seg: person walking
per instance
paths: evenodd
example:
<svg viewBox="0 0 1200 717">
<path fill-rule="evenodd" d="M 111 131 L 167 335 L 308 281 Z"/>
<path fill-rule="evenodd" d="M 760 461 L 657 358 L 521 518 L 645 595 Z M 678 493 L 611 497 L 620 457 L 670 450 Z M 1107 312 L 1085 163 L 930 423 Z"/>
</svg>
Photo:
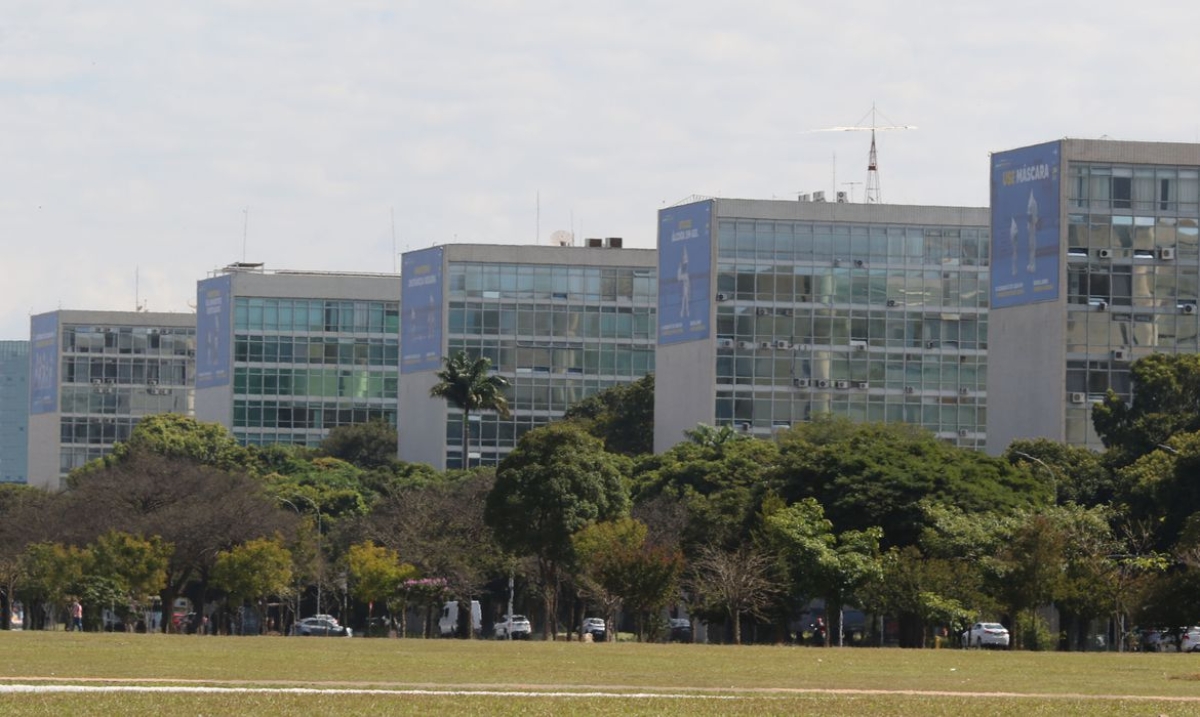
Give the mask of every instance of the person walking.
<svg viewBox="0 0 1200 717">
<path fill-rule="evenodd" d="M 70 607 L 71 619 L 70 629 L 76 631 L 83 631 L 83 622 L 82 624 L 83 613 L 83 609 L 81 604 L 78 599 L 74 599 Z"/>
</svg>

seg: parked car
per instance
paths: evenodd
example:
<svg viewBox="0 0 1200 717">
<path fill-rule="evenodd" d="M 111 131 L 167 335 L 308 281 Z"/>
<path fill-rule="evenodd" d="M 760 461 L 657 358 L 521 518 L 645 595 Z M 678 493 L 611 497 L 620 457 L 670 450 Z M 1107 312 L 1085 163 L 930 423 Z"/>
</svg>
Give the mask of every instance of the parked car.
<svg viewBox="0 0 1200 717">
<path fill-rule="evenodd" d="M 668 624 L 670 641 L 675 642 L 691 642 L 693 638 L 691 622 L 688 618 L 670 618 Z"/>
<path fill-rule="evenodd" d="M 980 622 L 974 624 L 971 628 L 962 634 L 963 645 L 969 647 L 1008 647 L 1010 643 L 1010 635 L 1007 629 L 999 623 L 989 622 Z"/>
<path fill-rule="evenodd" d="M 507 639 L 511 633 L 511 639 L 526 639 L 530 637 L 532 631 L 530 622 L 526 616 L 515 614 L 511 616 L 511 622 L 507 614 L 494 624 L 494 635 L 496 639 Z"/>
<path fill-rule="evenodd" d="M 352 630 L 345 626 L 340 625 L 337 619 L 330 615 L 315 615 L 298 621 L 291 627 L 291 635 L 298 636 L 329 636 L 352 637 Z"/>
<path fill-rule="evenodd" d="M 593 617 L 588 617 L 583 620 L 580 630 L 580 635 L 590 634 L 595 642 L 602 642 L 606 640 L 607 630 L 606 623 L 603 618 Z"/>
<path fill-rule="evenodd" d="M 1179 629 L 1157 628 L 1149 628 L 1140 630 L 1138 645 L 1139 650 L 1145 652 L 1200 652 L 1200 627 L 1193 626 Z"/>
<path fill-rule="evenodd" d="M 1193 626 L 1182 629 L 1179 640 L 1179 650 L 1182 652 L 1200 652 L 1200 626 Z"/>
<path fill-rule="evenodd" d="M 443 637 L 453 637 L 459 634 L 459 601 L 449 601 L 444 604 L 438 623 L 439 627 L 439 634 Z M 474 634 L 482 637 L 482 614 L 479 601 L 471 600 L 471 623 Z"/>
</svg>

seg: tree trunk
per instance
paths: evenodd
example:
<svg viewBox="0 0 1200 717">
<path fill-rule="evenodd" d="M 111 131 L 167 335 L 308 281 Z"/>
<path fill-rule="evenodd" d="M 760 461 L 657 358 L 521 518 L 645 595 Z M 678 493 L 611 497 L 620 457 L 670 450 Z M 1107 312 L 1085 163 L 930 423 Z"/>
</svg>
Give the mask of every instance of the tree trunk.
<svg viewBox="0 0 1200 717">
<path fill-rule="evenodd" d="M 741 645 L 741 632 L 740 611 L 732 609 L 731 614 L 733 622 L 734 640 L 734 645 Z"/>
</svg>

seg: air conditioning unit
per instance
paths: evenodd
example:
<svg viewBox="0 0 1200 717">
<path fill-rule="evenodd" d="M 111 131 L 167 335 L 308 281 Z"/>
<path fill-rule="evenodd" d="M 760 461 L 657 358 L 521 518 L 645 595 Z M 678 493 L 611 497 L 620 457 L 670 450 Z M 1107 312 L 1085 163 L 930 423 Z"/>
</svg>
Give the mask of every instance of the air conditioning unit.
<svg viewBox="0 0 1200 717">
<path fill-rule="evenodd" d="M 739 429 L 744 432 L 750 432 L 752 425 L 748 422 L 742 422 L 738 424 Z"/>
<path fill-rule="evenodd" d="M 858 259 L 854 261 L 854 266 L 858 268 L 861 268 L 865 266 L 865 264 L 864 260 Z"/>
<path fill-rule="evenodd" d="M 715 300 L 718 302 L 724 302 L 729 300 L 730 298 L 729 294 L 725 293 L 717 293 L 715 296 Z"/>
<path fill-rule="evenodd" d="M 893 299 L 888 299 L 886 302 L 887 307 L 892 308 L 896 307 L 898 304 L 897 300 Z"/>
<path fill-rule="evenodd" d="M 863 340 L 850 340 L 849 346 L 854 349 L 860 351 L 866 350 L 867 346 L 867 342 Z"/>
<path fill-rule="evenodd" d="M 845 380 L 838 380 L 834 382 L 834 387 L 838 389 L 845 389 L 849 388 L 849 382 Z"/>
<path fill-rule="evenodd" d="M 925 345 L 927 349 L 933 349 L 938 347 L 938 341 L 934 341 L 930 340 L 932 341 L 927 341 Z"/>
<path fill-rule="evenodd" d="M 1114 349 L 1111 353 L 1112 359 L 1118 361 L 1123 361 L 1127 360 L 1128 356 L 1126 350 L 1122 349 Z"/>
<path fill-rule="evenodd" d="M 805 388 L 809 387 L 810 383 L 809 379 L 799 378 L 795 378 L 793 381 L 793 386 L 799 388 Z"/>
<path fill-rule="evenodd" d="M 960 437 L 966 437 L 970 434 L 969 433 L 968 429 L 958 429 L 957 434 Z"/>
<path fill-rule="evenodd" d="M 147 384 L 150 386 L 157 386 L 158 384 L 158 380 L 156 379 L 148 379 Z"/>
<path fill-rule="evenodd" d="M 865 381 L 861 381 L 856 383 L 856 388 L 865 390 L 869 388 L 869 382 Z"/>
<path fill-rule="evenodd" d="M 1098 249 L 1096 252 L 1096 256 L 1101 259 L 1108 259 L 1112 258 L 1113 252 L 1111 249 Z"/>
<path fill-rule="evenodd" d="M 755 349 L 755 343 L 751 341 L 739 341 L 737 345 L 739 349 Z"/>
<path fill-rule="evenodd" d="M 1194 314 L 1196 311 L 1196 304 L 1189 303 L 1185 304 L 1180 304 L 1179 307 L 1180 312 L 1184 314 Z"/>
<path fill-rule="evenodd" d="M 779 349 L 786 350 L 791 348 L 790 342 L 786 340 L 776 340 L 774 343 L 774 348 Z"/>
<path fill-rule="evenodd" d="M 960 387 L 958 392 L 960 396 L 967 396 L 970 394 L 970 390 L 968 388 L 964 387 Z"/>
<path fill-rule="evenodd" d="M 102 384 L 102 380 L 98 378 L 95 378 L 90 381 L 94 385 L 98 385 Z"/>
<path fill-rule="evenodd" d="M 756 315 L 761 316 L 767 316 L 770 314 L 770 310 L 766 308 L 761 307 L 756 309 Z"/>
<path fill-rule="evenodd" d="M 733 348 L 735 344 L 734 339 L 724 338 L 717 338 L 717 348 Z"/>
<path fill-rule="evenodd" d="M 1097 311 L 1106 311 L 1108 307 L 1108 302 L 1104 301 L 1100 301 L 1095 304 Z"/>
<path fill-rule="evenodd" d="M 817 388 L 828 388 L 830 384 L 829 380 L 825 379 L 817 379 L 815 383 Z"/>
<path fill-rule="evenodd" d="M 1172 247 L 1167 247 L 1159 249 L 1159 258 L 1162 260 L 1175 260 L 1175 249 Z"/>
<path fill-rule="evenodd" d="M 905 386 L 904 389 L 904 393 L 910 395 L 915 393 L 916 391 L 915 387 L 911 386 Z"/>
<path fill-rule="evenodd" d="M 758 348 L 766 350 L 771 349 L 773 345 L 771 341 L 760 341 L 758 344 Z"/>
<path fill-rule="evenodd" d="M 836 194 L 836 199 L 837 203 L 848 203 L 848 196 L 847 192 L 843 191 L 837 191 Z"/>
<path fill-rule="evenodd" d="M 1082 404 L 1086 403 L 1087 395 L 1083 392 L 1072 392 L 1070 395 L 1070 402 L 1074 404 Z"/>
</svg>

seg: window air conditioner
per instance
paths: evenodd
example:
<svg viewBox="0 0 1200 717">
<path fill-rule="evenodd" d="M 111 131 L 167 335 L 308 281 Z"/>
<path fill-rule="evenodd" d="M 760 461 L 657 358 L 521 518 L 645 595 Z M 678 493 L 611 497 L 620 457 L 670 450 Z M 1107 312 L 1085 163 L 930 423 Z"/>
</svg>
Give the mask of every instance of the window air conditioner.
<svg viewBox="0 0 1200 717">
<path fill-rule="evenodd" d="M 1104 301 L 1100 301 L 1095 304 L 1097 311 L 1106 311 L 1108 307 L 1108 302 Z"/>
<path fill-rule="evenodd" d="M 869 389 L 869 382 L 865 381 L 861 381 L 856 383 L 856 388 L 861 389 Z"/>
<path fill-rule="evenodd" d="M 743 349 L 751 349 L 755 348 L 754 342 L 750 341 L 738 341 L 738 348 Z"/>
<path fill-rule="evenodd" d="M 761 307 L 756 309 L 756 314 L 759 316 L 767 316 L 770 314 L 770 310 L 766 308 Z"/>
<path fill-rule="evenodd" d="M 888 299 L 886 302 L 886 306 L 890 308 L 895 308 L 898 304 L 897 300 L 893 299 Z"/>
<path fill-rule="evenodd" d="M 1175 249 L 1172 247 L 1166 247 L 1159 250 L 1159 258 L 1163 260 L 1174 260 L 1175 256 Z"/>
<path fill-rule="evenodd" d="M 964 387 L 960 387 L 962 388 L 959 388 L 959 395 L 962 396 L 968 396 L 970 392 L 969 388 Z"/>
<path fill-rule="evenodd" d="M 966 437 L 970 434 L 969 433 L 968 429 L 958 429 L 957 433 L 959 437 Z"/>
<path fill-rule="evenodd" d="M 837 380 L 834 384 L 835 388 L 840 389 L 845 389 L 849 388 L 849 382 L 845 380 Z"/>
<path fill-rule="evenodd" d="M 826 379 L 817 379 L 815 383 L 817 388 L 829 388 L 829 381 Z"/>
<path fill-rule="evenodd" d="M 911 386 L 905 386 L 904 389 L 904 393 L 907 394 L 914 394 L 916 390 L 915 387 Z"/>
<path fill-rule="evenodd" d="M 733 339 L 725 338 L 718 338 L 717 341 L 717 348 L 733 348 L 735 343 Z"/>
<path fill-rule="evenodd" d="M 715 297 L 717 302 L 723 302 L 728 301 L 730 297 L 727 293 L 717 293 Z"/>
<path fill-rule="evenodd" d="M 772 348 L 772 341 L 762 341 L 758 343 L 758 348 L 766 350 Z"/>
<path fill-rule="evenodd" d="M 1113 360 L 1119 361 L 1123 361 L 1127 360 L 1127 352 L 1123 349 L 1114 349 L 1111 354 Z"/>
<path fill-rule="evenodd" d="M 809 387 L 810 383 L 809 379 L 799 378 L 795 378 L 793 381 L 793 386 L 799 388 L 805 388 Z"/>
<path fill-rule="evenodd" d="M 864 260 L 858 259 L 860 260 L 854 260 L 854 266 L 860 268 L 861 268 L 866 265 L 865 264 Z"/>
<path fill-rule="evenodd" d="M 1096 256 L 1101 259 L 1108 259 L 1112 258 L 1113 252 L 1111 249 L 1098 249 L 1096 252 Z"/>
<path fill-rule="evenodd" d="M 1070 399 L 1071 403 L 1076 404 L 1082 404 L 1086 402 L 1086 394 L 1083 392 L 1074 392 L 1070 394 Z"/>
<path fill-rule="evenodd" d="M 790 342 L 786 340 L 776 340 L 774 343 L 774 348 L 779 349 L 786 350 L 791 348 Z"/>
<path fill-rule="evenodd" d="M 1188 303 L 1179 305 L 1179 310 L 1184 314 L 1194 314 L 1196 311 L 1196 304 Z"/>
<path fill-rule="evenodd" d="M 939 342 L 935 341 L 927 341 L 925 345 L 927 349 L 932 349 L 937 348 Z"/>
</svg>

